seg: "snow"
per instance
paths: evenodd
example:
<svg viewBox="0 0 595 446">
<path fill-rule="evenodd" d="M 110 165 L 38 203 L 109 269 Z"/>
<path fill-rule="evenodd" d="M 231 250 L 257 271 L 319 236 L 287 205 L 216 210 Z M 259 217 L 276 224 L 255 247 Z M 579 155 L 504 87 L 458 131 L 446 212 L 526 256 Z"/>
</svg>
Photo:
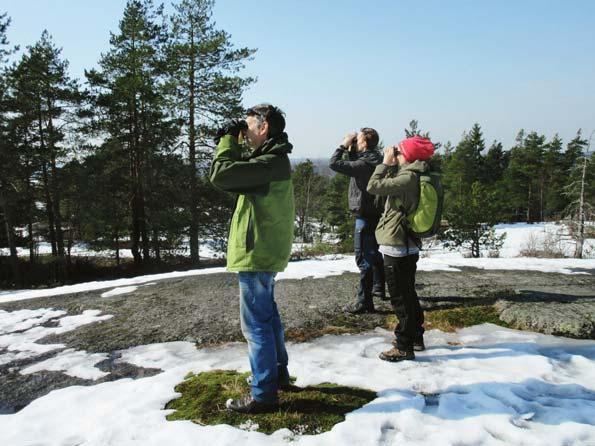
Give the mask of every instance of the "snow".
<svg viewBox="0 0 595 446">
<path fill-rule="evenodd" d="M 108 249 L 102 250 L 97 250 L 90 248 L 86 243 L 77 243 L 72 246 L 71 251 L 71 256 L 76 257 L 106 257 L 115 258 L 116 251 Z M 214 241 L 210 240 L 200 240 L 199 245 L 199 256 L 204 259 L 220 258 L 221 254 L 212 247 Z M 48 255 L 52 253 L 51 244 L 47 242 L 37 242 L 35 251 L 37 255 Z M 180 248 L 175 250 L 183 255 L 189 255 L 189 243 L 186 239 L 181 245 Z M 131 249 L 120 249 L 119 255 L 121 259 L 133 259 Z M 25 257 L 30 255 L 29 248 L 17 247 L 17 255 L 20 257 Z M 0 248 L 0 255 L 9 256 L 10 252 L 8 248 Z"/>
<path fill-rule="evenodd" d="M 432 253 L 430 257 L 422 257 L 418 264 L 418 271 L 460 271 L 460 267 L 472 267 L 493 270 L 526 270 L 570 274 L 588 274 L 587 270 L 595 270 L 595 259 L 546 259 L 521 257 L 517 258 L 464 258 L 458 253 Z M 224 267 L 218 267 L 185 271 L 139 276 L 132 278 L 90 282 L 46 289 L 26 290 L 0 293 L 0 302 L 7 302 L 108 289 L 112 289 L 101 295 L 107 297 L 132 292 L 135 286 L 148 285 L 160 280 L 226 272 Z M 320 278 L 342 274 L 346 272 L 358 273 L 359 271 L 352 255 L 331 255 L 309 260 L 290 262 L 286 270 L 276 276 L 278 280 L 289 279 L 300 279 L 308 277 Z"/>
<path fill-rule="evenodd" d="M 101 296 L 102 298 L 109 297 L 130 293 L 136 291 L 138 288 L 138 286 L 129 286 L 125 287 L 122 287 L 116 288 L 107 292 L 102 293 Z"/>
<path fill-rule="evenodd" d="M 109 319 L 113 315 L 106 315 L 100 316 L 100 310 L 86 310 L 81 315 L 65 316 L 66 312 L 53 310 L 49 307 L 36 310 L 20 310 L 13 312 L 0 311 L 0 353 L 3 348 L 7 351 L 6 355 L 0 354 L 0 365 L 17 360 L 27 359 L 66 347 L 62 344 L 41 344 L 36 342 L 47 336 L 60 334 L 72 331 L 81 326 Z M 41 325 L 53 320 L 57 321 L 57 325 L 48 327 Z"/>
<path fill-rule="evenodd" d="M 531 240 L 539 247 L 545 242 L 555 246 L 568 255 L 573 252 L 574 244 L 563 237 L 557 243 L 551 242 L 567 229 L 563 225 L 551 223 L 528 224 L 496 225 L 496 233 L 506 232 L 507 236 L 499 258 L 482 257 L 477 259 L 464 257 L 461 253 L 445 250 L 440 243 L 423 251 L 418 266 L 419 271 L 460 271 L 460 268 L 471 267 L 492 270 L 526 270 L 567 274 L 588 274 L 587 270 L 595 270 L 595 259 L 550 258 L 517 257 Z M 0 301 L 5 302 L 106 289 L 112 289 L 101 294 L 103 298 L 135 291 L 135 287 L 148 285 L 160 280 L 226 272 L 224 267 L 184 271 L 140 276 L 133 278 L 91 282 L 46 289 L 0 292 Z M 300 279 L 308 277 L 320 278 L 349 272 L 358 273 L 359 271 L 352 255 L 331 255 L 307 260 L 290 262 L 286 270 L 278 275 L 276 279 Z M 585 245 L 585 252 L 595 252 L 595 239 L 588 239 Z"/>
<path fill-rule="evenodd" d="M 96 380 L 109 374 L 93 367 L 98 363 L 108 358 L 108 354 L 103 353 L 99 354 L 89 354 L 84 351 L 76 351 L 73 349 L 67 349 L 57 354 L 55 357 L 37 363 L 23 369 L 21 373 L 25 375 L 31 374 L 42 370 L 55 371 L 61 371 L 70 376 L 77 377 L 84 379 Z"/>
<path fill-rule="evenodd" d="M 298 387 L 331 381 L 338 384 L 368 388 L 377 392 L 377 398 L 358 410 L 346 415 L 346 420 L 324 434 L 300 436 L 284 428 L 268 436 L 254 431 L 254 423 L 245 423 L 244 430 L 227 425 L 203 426 L 186 421 L 167 422 L 165 404 L 179 395 L 173 390 L 186 374 L 218 369 L 249 371 L 246 344 L 233 343 L 214 348 L 197 349 L 190 342 L 173 342 L 140 346 L 121 351 L 120 362 L 163 370 L 160 374 L 135 380 L 121 379 L 88 386 L 72 386 L 50 392 L 14 414 L 0 415 L 0 444 L 13 445 L 155 445 L 172 444 L 179 446 L 203 444 L 260 446 L 285 444 L 314 445 L 536 445 L 595 444 L 595 342 L 568 339 L 507 329 L 489 324 L 485 324 L 450 333 L 433 330 L 426 333 L 427 350 L 417 354 L 417 360 L 394 364 L 378 360 L 378 352 L 389 348 L 392 334 L 382 329 L 358 335 L 325 336 L 308 343 L 288 344 L 290 373 L 296 377 Z M 52 361 L 39 362 L 20 373 L 31 373 L 37 370 L 61 370 L 92 378 L 93 364 L 103 359 L 105 355 L 65 350 Z"/>
</svg>

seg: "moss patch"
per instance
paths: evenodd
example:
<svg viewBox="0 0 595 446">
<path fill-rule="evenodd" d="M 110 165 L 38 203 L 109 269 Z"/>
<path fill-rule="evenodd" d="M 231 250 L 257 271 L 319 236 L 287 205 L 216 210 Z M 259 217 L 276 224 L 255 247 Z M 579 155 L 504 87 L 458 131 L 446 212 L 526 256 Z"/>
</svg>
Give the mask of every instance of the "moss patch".
<svg viewBox="0 0 595 446">
<path fill-rule="evenodd" d="M 340 313 L 326 320 L 325 326 L 313 326 L 302 328 L 287 329 L 285 335 L 286 339 L 295 342 L 308 342 L 316 338 L 329 334 L 333 335 L 346 334 L 352 334 L 361 333 L 373 329 L 380 324 L 382 324 L 383 315 L 379 313 L 375 314 L 355 315 Z"/>
<path fill-rule="evenodd" d="M 288 391 L 279 391 L 280 409 L 275 413 L 246 415 L 227 410 L 225 404 L 228 398 L 237 398 L 250 392 L 246 380 L 248 373 L 243 374 L 233 371 L 217 370 L 198 374 L 189 374 L 182 383 L 178 384 L 175 389 L 182 396 L 166 404 L 166 409 L 175 409 L 176 411 L 167 416 L 167 420 L 190 420 L 198 424 L 206 425 L 225 424 L 269 434 L 281 428 L 287 428 L 297 434 L 318 434 L 329 430 L 336 424 L 345 419 L 345 414 L 354 411 L 376 398 L 376 393 L 365 389 L 340 386 L 327 383 L 303 388 L 292 386 Z"/>
<path fill-rule="evenodd" d="M 499 312 L 492 306 L 472 306 L 442 310 L 437 310 L 425 313 L 425 329 L 438 329 L 447 332 L 452 332 L 459 328 L 467 327 L 484 323 L 490 323 L 506 327 L 510 327 L 507 323 L 499 319 Z"/>
</svg>

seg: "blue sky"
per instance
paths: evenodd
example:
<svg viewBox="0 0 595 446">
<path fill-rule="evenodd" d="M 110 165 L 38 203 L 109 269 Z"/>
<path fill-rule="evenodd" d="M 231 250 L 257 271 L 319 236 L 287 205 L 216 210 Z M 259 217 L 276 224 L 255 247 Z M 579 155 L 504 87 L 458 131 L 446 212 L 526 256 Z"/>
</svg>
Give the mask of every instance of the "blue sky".
<svg viewBox="0 0 595 446">
<path fill-rule="evenodd" d="M 519 129 L 534 130 L 551 138 L 557 131 L 566 143 L 580 127 L 588 137 L 595 126 L 595 2 L 589 0 L 559 1 L 548 0 L 452 1 L 345 1 L 219 0 L 213 13 L 217 26 L 231 33 L 234 44 L 259 49 L 253 61 L 249 62 L 244 73 L 258 77 L 258 81 L 245 95 L 245 105 L 266 101 L 279 105 L 286 113 L 290 138 L 294 144 L 294 157 L 327 157 L 349 131 L 365 126 L 375 127 L 386 144 L 397 143 L 403 136 L 403 130 L 414 117 L 435 141 L 458 143 L 463 132 L 477 122 L 482 126 L 487 145 L 496 138 L 510 148 Z M 103 51 L 108 49 L 109 31 L 116 31 L 126 0 L 1 0 L 0 8 L 13 19 L 7 35 L 12 43 L 24 46 L 34 43 L 46 28 L 70 62 L 72 76 L 82 77 L 83 70 L 94 66 Z"/>
</svg>

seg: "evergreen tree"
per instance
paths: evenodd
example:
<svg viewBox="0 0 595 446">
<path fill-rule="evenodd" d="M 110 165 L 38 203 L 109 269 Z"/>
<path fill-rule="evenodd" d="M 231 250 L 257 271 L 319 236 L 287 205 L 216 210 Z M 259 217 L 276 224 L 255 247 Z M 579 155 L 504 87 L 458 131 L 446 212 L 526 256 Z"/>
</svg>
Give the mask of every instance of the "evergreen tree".
<svg viewBox="0 0 595 446">
<path fill-rule="evenodd" d="M 494 185 L 503 178 L 504 170 L 505 172 L 509 160 L 508 153 L 503 150 L 502 143 L 494 141 L 483 159 L 482 166 L 483 164 L 483 170 L 481 180 L 482 184 L 487 185 Z"/>
<path fill-rule="evenodd" d="M 34 180 L 31 176 L 38 175 L 42 188 L 47 220 L 47 228 L 53 255 L 58 257 L 61 270 L 58 277 L 63 279 L 64 245 L 60 181 L 60 164 L 66 160 L 69 154 L 66 142 L 68 136 L 78 131 L 74 125 L 81 100 L 78 83 L 68 76 L 68 62 L 61 58 L 61 50 L 54 45 L 48 32 L 44 31 L 40 39 L 35 45 L 27 47 L 27 51 L 19 62 L 11 72 L 12 85 L 14 89 L 15 130 L 20 138 L 19 142 L 24 151 L 23 155 L 27 168 L 26 179 L 28 189 Z M 26 208 L 32 207 L 29 201 Z M 33 171 L 33 167 L 38 168 L 37 172 Z M 34 153 L 29 153 L 32 148 Z"/>
<path fill-rule="evenodd" d="M 130 237 L 132 254 L 137 265 L 150 258 L 151 234 L 150 217 L 156 215 L 156 208 L 148 209 L 148 205 L 158 203 L 151 195 L 157 186 L 151 168 L 154 156 L 162 150 L 172 147 L 177 136 L 176 122 L 168 117 L 164 90 L 166 29 L 163 24 L 163 8 L 154 8 L 152 0 L 128 0 L 119 27 L 119 33 L 111 35 L 109 52 L 103 54 L 99 63 L 100 69 L 86 72 L 87 79 L 93 90 L 95 107 L 101 109 L 102 117 L 97 126 L 106 135 L 125 150 L 128 162 L 131 223 Z"/>
<path fill-rule="evenodd" d="M 517 145 L 510 150 L 510 161 L 505 176 L 509 206 L 516 219 L 524 218 L 526 222 L 533 222 L 543 218 L 543 199 L 544 185 L 543 164 L 545 144 L 545 137 L 534 132 L 529 133 L 525 138 L 523 130 L 517 138 Z"/>
<path fill-rule="evenodd" d="M 11 130 L 10 119 L 11 111 L 8 93 L 7 58 L 15 49 L 7 48 L 9 44 L 7 39 L 6 32 L 10 24 L 10 19 L 6 13 L 0 15 L 0 210 L 1 214 L 0 221 L 0 233 L 6 234 L 6 242 L 9 248 L 13 280 L 15 284 L 20 283 L 21 279 L 20 269 L 17 254 L 17 242 L 15 232 L 16 217 L 19 192 L 15 179 L 15 174 L 19 169 L 20 164 L 14 146 L 14 134 Z"/>
<path fill-rule="evenodd" d="M 312 242 L 312 221 L 317 218 L 320 223 L 324 204 L 324 195 L 326 191 L 328 180 L 316 172 L 314 165 L 311 160 L 306 160 L 295 167 L 292 175 L 294 190 L 297 226 L 297 233 L 303 242 Z"/>
<path fill-rule="evenodd" d="M 328 224 L 333 228 L 339 239 L 342 250 L 353 250 L 353 231 L 354 219 L 352 214 L 349 209 L 348 200 L 348 190 L 350 179 L 347 175 L 335 174 L 332 178 L 326 192 L 324 202 L 324 210 Z"/>
<path fill-rule="evenodd" d="M 594 214 L 595 192 L 595 174 L 593 171 L 593 156 L 589 154 L 592 138 L 595 131 L 591 133 L 591 135 L 588 141 L 581 138 L 580 129 L 576 137 L 569 143 L 566 154 L 566 160 L 576 160 L 569 169 L 568 182 L 566 186 L 564 195 L 568 202 L 565 212 L 569 218 L 572 235 L 576 242 L 576 248 L 574 256 L 582 259 L 585 236 L 585 223 L 588 219 L 592 219 Z M 580 156 L 576 155 L 580 152 Z"/>
<path fill-rule="evenodd" d="M 130 214 L 127 206 L 130 186 L 127 153 L 118 141 L 111 139 L 102 144 L 95 152 L 86 157 L 78 171 L 67 165 L 64 169 L 74 171 L 76 178 L 71 180 L 74 185 L 73 190 L 79 193 L 71 193 L 72 199 L 83 204 L 77 208 L 73 203 L 74 220 L 78 221 L 78 230 L 80 239 L 94 248 L 115 250 L 116 264 L 120 264 L 120 251 L 124 247 L 122 241 L 130 224 Z"/>
<path fill-rule="evenodd" d="M 543 163 L 544 197 L 544 218 L 549 219 L 555 216 L 559 216 L 565 207 L 565 201 L 563 195 L 563 190 L 566 180 L 566 175 L 564 171 L 564 158 L 562 152 L 562 139 L 556 134 L 552 140 L 546 146 L 544 154 Z"/>
<path fill-rule="evenodd" d="M 482 157 L 481 153 L 485 148 L 482 131 L 479 124 L 475 124 L 469 133 L 464 135 L 454 151 L 445 159 L 443 170 L 443 182 L 445 190 L 445 211 L 447 211 L 450 203 L 461 202 L 471 189 L 471 185 L 476 181 L 480 181 L 483 171 Z"/>
<path fill-rule="evenodd" d="M 244 61 L 250 58 L 255 51 L 247 48 L 233 49 L 230 35 L 224 31 L 216 30 L 212 18 L 213 0 L 183 0 L 174 6 L 175 12 L 171 19 L 171 40 L 168 50 L 169 83 L 174 110 L 183 122 L 184 143 L 188 150 L 188 162 L 189 192 L 187 206 L 190 212 L 189 236 L 191 261 L 195 264 L 199 263 L 200 203 L 199 194 L 200 176 L 205 174 L 205 169 L 210 160 L 211 152 L 203 149 L 209 146 L 214 127 L 220 120 L 238 116 L 242 113 L 241 98 L 244 89 L 255 80 L 251 78 L 242 78 L 234 74 L 243 68 Z"/>
<path fill-rule="evenodd" d="M 495 193 L 476 181 L 471 184 L 469 195 L 457 197 L 449 206 L 449 210 L 446 214 L 449 223 L 449 227 L 443 238 L 450 243 L 450 247 L 455 248 L 461 247 L 469 249 L 473 258 L 480 257 L 482 248 L 497 251 L 501 248 L 505 235 L 496 236 L 493 227 L 497 220 L 497 211 Z"/>
</svg>

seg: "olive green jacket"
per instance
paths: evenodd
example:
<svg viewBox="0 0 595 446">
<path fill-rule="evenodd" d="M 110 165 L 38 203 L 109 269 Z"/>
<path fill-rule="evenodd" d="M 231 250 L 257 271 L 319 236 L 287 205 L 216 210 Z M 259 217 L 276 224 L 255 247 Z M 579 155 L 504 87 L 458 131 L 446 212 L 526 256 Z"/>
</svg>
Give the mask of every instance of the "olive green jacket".
<svg viewBox="0 0 595 446">
<path fill-rule="evenodd" d="M 378 244 L 403 247 L 409 243 L 403 222 L 407 215 L 416 210 L 419 203 L 419 174 L 429 171 L 429 163 L 418 160 L 398 167 L 381 164 L 377 166 L 368 183 L 367 190 L 370 194 L 386 196 L 384 211 L 380 219 L 375 233 Z"/>
<path fill-rule="evenodd" d="M 227 254 L 227 271 L 280 272 L 286 268 L 290 256 L 293 238 L 295 214 L 293 188 L 291 177 L 291 167 L 288 155 L 292 149 L 286 134 L 282 134 L 267 140 L 247 158 L 242 158 L 242 149 L 233 136 L 227 135 L 221 138 L 211 167 L 210 178 L 213 185 L 222 190 L 239 194 L 230 226 Z"/>
</svg>

